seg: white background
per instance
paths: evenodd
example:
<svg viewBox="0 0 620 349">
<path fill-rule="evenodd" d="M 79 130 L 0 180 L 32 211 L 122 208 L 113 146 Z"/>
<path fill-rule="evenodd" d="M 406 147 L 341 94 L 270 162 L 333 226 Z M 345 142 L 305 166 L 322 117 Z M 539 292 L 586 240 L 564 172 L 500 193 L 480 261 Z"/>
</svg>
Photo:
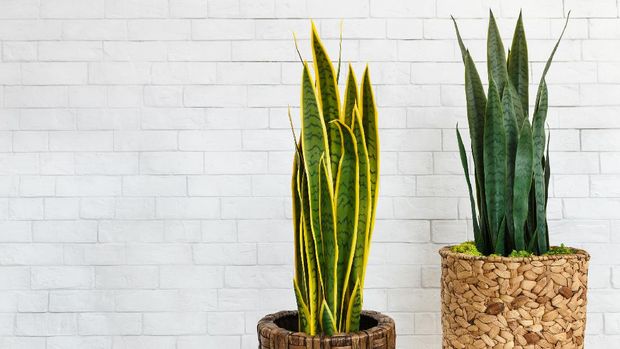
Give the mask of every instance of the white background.
<svg viewBox="0 0 620 349">
<path fill-rule="evenodd" d="M 587 248 L 592 254 L 590 282 L 587 349 L 617 348 L 620 334 L 620 24 L 617 0 L 509 1 L 411 0 L 316 1 L 282 0 L 0 0 L 0 105 L 0 348 L 17 349 L 245 349 L 256 348 L 255 322 L 266 313 L 295 307 L 291 289 L 292 257 L 289 187 L 293 146 L 285 109 L 290 105 L 297 122 L 301 69 L 290 33 L 296 30 L 304 57 L 309 59 L 309 18 L 314 18 L 334 60 L 337 56 L 340 19 L 344 19 L 343 61 L 352 61 L 358 72 L 369 62 L 379 104 L 382 151 L 381 195 L 366 291 L 366 307 L 390 313 L 397 321 L 399 348 L 440 348 L 438 248 L 467 239 L 469 206 L 454 135 L 455 123 L 466 127 L 462 65 L 449 15 L 454 13 L 485 81 L 485 40 L 489 6 L 496 12 L 503 36 L 509 41 L 520 7 L 524 9 L 533 83 L 538 81 L 542 67 L 570 9 L 572 18 L 549 75 L 552 183 L 549 216 L 552 242 Z"/>
</svg>

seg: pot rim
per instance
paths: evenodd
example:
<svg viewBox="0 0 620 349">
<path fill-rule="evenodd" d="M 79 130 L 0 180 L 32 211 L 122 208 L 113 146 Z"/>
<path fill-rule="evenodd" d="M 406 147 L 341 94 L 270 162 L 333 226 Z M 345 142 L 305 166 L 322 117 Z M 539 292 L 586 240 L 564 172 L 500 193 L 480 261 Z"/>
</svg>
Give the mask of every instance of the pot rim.
<svg viewBox="0 0 620 349">
<path fill-rule="evenodd" d="M 451 249 L 454 245 L 443 246 L 439 251 L 439 254 L 444 258 L 448 256 L 463 260 L 480 260 L 488 262 L 500 262 L 504 263 L 517 262 L 530 262 L 535 261 L 558 260 L 564 259 L 575 260 L 585 259 L 587 262 L 590 258 L 590 254 L 583 249 L 573 248 L 576 252 L 572 254 L 548 255 L 544 255 L 540 256 L 534 255 L 527 257 L 516 257 L 494 256 L 476 256 L 452 251 Z"/>
<path fill-rule="evenodd" d="M 294 334 L 299 337 L 326 339 L 347 337 L 356 336 L 369 336 L 375 334 L 376 336 L 393 330 L 395 326 L 395 322 L 391 317 L 376 311 L 363 310 L 360 315 L 369 317 L 377 321 L 377 325 L 365 330 L 357 331 L 359 332 L 340 333 L 330 336 L 323 335 L 323 334 L 311 336 L 303 332 L 297 332 L 286 329 L 277 325 L 275 321 L 286 316 L 297 316 L 298 312 L 297 310 L 289 310 L 275 313 L 269 314 L 259 320 L 257 327 L 259 334 L 262 328 L 263 329 L 269 328 L 270 331 L 282 334 L 283 335 Z"/>
</svg>

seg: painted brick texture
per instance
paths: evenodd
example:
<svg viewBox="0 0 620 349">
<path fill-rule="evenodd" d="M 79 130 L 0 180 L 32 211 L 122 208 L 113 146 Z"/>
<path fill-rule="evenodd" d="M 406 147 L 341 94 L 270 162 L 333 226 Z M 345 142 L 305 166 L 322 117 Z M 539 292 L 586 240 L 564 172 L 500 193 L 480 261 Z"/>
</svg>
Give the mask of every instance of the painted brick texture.
<svg viewBox="0 0 620 349">
<path fill-rule="evenodd" d="M 343 60 L 360 69 L 368 61 L 376 88 L 382 141 L 381 195 L 365 299 L 366 307 L 390 314 L 397 320 L 398 348 L 440 348 L 439 283 L 439 247 L 471 237 L 469 204 L 453 128 L 466 123 L 462 65 L 449 15 L 457 16 L 463 35 L 476 60 L 483 64 L 488 8 L 493 8 L 505 39 L 510 39 L 519 9 L 524 11 L 533 82 L 538 80 L 545 61 L 570 9 L 572 18 L 547 80 L 549 86 L 552 172 L 549 209 L 551 240 L 587 249 L 592 253 L 587 348 L 614 348 L 620 337 L 620 5 L 614 0 L 577 1 L 421 0 L 2 0 L 0 10 L 0 348 L 18 349 L 256 349 L 255 323 L 264 313 L 293 308 L 291 202 L 288 194 L 293 148 L 287 115 L 289 105 L 297 116 L 301 70 L 291 33 L 297 32 L 302 55 L 309 59 L 309 18 L 314 18 L 333 58 L 337 55 L 340 20 L 344 20 Z"/>
</svg>

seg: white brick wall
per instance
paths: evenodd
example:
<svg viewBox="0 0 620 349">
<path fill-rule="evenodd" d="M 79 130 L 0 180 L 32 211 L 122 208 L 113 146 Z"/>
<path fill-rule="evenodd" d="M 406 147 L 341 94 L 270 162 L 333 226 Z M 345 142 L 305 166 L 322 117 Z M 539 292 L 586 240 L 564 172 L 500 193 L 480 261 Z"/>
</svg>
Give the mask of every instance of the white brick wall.
<svg viewBox="0 0 620 349">
<path fill-rule="evenodd" d="M 309 17 L 314 18 L 334 59 L 337 54 L 340 18 L 344 20 L 343 58 L 359 69 L 369 61 L 378 99 L 383 150 L 381 196 L 366 293 L 366 306 L 392 315 L 398 321 L 399 348 L 440 348 L 438 247 L 471 237 L 469 204 L 453 132 L 455 124 L 466 125 L 462 67 L 449 14 L 457 16 L 463 35 L 477 61 L 484 61 L 487 12 L 492 7 L 506 39 L 510 38 L 519 8 L 523 8 L 532 64 L 532 81 L 536 81 L 569 9 L 573 17 L 549 75 L 552 181 L 549 215 L 553 242 L 586 248 L 592 252 L 587 348 L 614 348 L 620 337 L 620 123 L 620 5 L 614 0 L 579 1 L 395 0 L 1 0 L 0 13 L 0 349 L 256 349 L 255 322 L 265 313 L 295 307 L 291 289 L 292 243 L 289 175 L 293 149 L 286 112 L 289 105 L 297 116 L 300 68 L 290 32 L 297 31 L 303 56 L 311 58 L 308 46 Z"/>
</svg>

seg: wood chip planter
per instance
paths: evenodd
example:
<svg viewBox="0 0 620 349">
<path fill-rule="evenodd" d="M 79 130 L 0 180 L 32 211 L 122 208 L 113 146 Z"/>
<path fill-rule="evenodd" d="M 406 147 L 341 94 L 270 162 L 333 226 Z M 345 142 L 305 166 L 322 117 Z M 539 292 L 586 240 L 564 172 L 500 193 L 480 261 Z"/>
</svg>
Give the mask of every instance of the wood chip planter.
<svg viewBox="0 0 620 349">
<path fill-rule="evenodd" d="M 442 261 L 441 301 L 442 305 L 443 348 L 470 349 L 492 348 L 497 349 L 527 349 L 550 348 L 578 349 L 583 348 L 586 321 L 587 281 L 589 254 L 581 249 L 572 255 L 536 256 L 526 258 L 480 257 L 451 252 L 447 247 L 440 250 Z"/>
<path fill-rule="evenodd" d="M 348 334 L 341 334 L 329 337 L 321 336 L 310 336 L 303 333 L 297 332 L 297 311 L 285 311 L 269 315 L 259 321 L 257 328 L 259 343 L 259 349 L 396 349 L 395 342 L 396 338 L 394 321 L 389 317 L 378 312 L 362 311 L 361 327 L 362 331 Z"/>
</svg>

